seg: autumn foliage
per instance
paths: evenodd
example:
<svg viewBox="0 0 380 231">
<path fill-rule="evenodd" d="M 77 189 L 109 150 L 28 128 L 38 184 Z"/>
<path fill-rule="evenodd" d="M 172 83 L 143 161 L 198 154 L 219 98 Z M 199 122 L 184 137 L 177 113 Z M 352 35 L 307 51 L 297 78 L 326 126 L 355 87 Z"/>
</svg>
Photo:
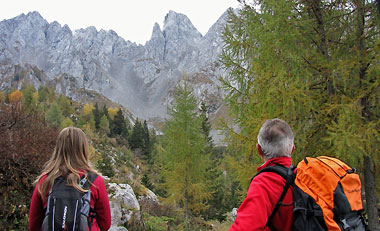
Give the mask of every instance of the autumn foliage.
<svg viewBox="0 0 380 231">
<path fill-rule="evenodd" d="M 9 98 L 9 102 L 12 103 L 16 103 L 21 101 L 22 96 L 22 92 L 18 90 L 16 90 L 10 94 L 8 98 Z"/>
<path fill-rule="evenodd" d="M 55 140 L 58 134 L 58 130 L 47 126 L 42 116 L 37 113 L 27 112 L 20 100 L 22 96 L 21 92 L 16 91 L 9 95 L 10 104 L 4 103 L 0 103 L 0 183 L 2 191 L 0 195 L 0 226 L 5 230 L 20 230 L 27 227 L 29 204 L 33 189 L 33 182 L 41 170 L 43 164 L 49 157 L 55 145 Z"/>
</svg>

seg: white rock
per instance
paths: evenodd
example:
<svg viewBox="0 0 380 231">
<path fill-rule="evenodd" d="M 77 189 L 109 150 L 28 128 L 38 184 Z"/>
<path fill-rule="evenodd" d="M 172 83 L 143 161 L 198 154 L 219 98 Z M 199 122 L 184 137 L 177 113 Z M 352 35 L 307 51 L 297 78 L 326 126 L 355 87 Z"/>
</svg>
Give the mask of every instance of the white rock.
<svg viewBox="0 0 380 231">
<path fill-rule="evenodd" d="M 132 189 L 130 185 L 124 184 L 108 183 L 109 188 L 109 192 L 111 215 L 111 225 L 113 228 L 113 230 L 123 230 L 121 226 L 126 223 L 132 218 L 140 219 L 140 206 Z"/>
<path fill-rule="evenodd" d="M 235 221 L 237 215 L 237 211 L 238 209 L 237 208 L 233 208 L 233 209 L 230 214 L 229 217 L 231 221 Z"/>
<path fill-rule="evenodd" d="M 108 183 L 109 187 L 110 190 L 115 192 L 109 196 L 111 197 L 109 198 L 122 202 L 124 206 L 124 208 L 134 210 L 140 210 L 140 207 L 136 197 L 133 190 L 131 186 L 127 184 Z"/>
<path fill-rule="evenodd" d="M 110 231 L 128 231 L 128 229 L 124 227 L 116 226 L 111 226 L 109 230 Z"/>
<path fill-rule="evenodd" d="M 145 197 L 146 198 L 154 202 L 158 202 L 158 199 L 155 193 L 148 189 L 147 189 Z"/>
<path fill-rule="evenodd" d="M 110 201 L 111 219 L 111 223 L 114 227 L 115 226 L 123 225 L 126 221 L 125 217 L 123 216 L 121 206 L 120 201 Z"/>
</svg>

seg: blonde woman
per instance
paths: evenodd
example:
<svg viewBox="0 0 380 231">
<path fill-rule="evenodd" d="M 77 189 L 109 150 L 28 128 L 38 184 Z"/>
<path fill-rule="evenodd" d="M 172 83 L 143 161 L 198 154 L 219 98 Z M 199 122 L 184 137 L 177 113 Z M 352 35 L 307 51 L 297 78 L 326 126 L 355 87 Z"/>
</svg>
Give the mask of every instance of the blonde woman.
<svg viewBox="0 0 380 231">
<path fill-rule="evenodd" d="M 92 219 L 88 223 L 92 230 L 108 230 L 110 226 L 111 220 L 109 202 L 104 182 L 101 176 L 97 175 L 95 170 L 91 166 L 89 162 L 89 148 L 86 136 L 81 129 L 73 127 L 67 127 L 62 130 L 58 136 L 56 145 L 50 160 L 45 163 L 42 173 L 36 180 L 36 186 L 34 190 L 31 202 L 29 214 L 29 230 L 36 231 L 42 230 L 43 223 L 45 217 L 49 194 L 54 185 L 58 185 L 58 181 L 63 181 L 65 185 L 75 188 L 77 191 L 86 192 L 90 191 L 90 211 Z M 82 178 L 88 180 L 88 190 L 82 187 L 79 182 L 83 182 Z"/>
</svg>

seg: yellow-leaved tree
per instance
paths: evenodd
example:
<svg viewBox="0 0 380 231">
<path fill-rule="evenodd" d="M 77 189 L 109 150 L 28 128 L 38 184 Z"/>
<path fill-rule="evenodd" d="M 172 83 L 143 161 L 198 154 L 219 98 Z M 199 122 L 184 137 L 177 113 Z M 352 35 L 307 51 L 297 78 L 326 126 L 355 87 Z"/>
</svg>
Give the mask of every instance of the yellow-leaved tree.
<svg viewBox="0 0 380 231">
<path fill-rule="evenodd" d="M 13 92 L 9 94 L 8 99 L 10 103 L 17 103 L 21 101 L 22 96 L 22 92 L 18 90 L 17 90 L 13 91 Z"/>
<path fill-rule="evenodd" d="M 109 109 L 108 107 L 108 114 L 111 119 L 111 120 L 115 120 L 114 119 L 119 109 L 117 108 L 110 107 Z"/>
</svg>

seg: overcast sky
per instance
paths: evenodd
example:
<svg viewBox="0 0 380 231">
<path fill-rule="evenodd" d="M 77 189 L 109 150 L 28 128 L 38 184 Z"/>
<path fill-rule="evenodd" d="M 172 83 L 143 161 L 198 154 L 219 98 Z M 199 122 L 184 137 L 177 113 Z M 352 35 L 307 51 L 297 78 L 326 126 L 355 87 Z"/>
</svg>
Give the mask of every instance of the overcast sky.
<svg viewBox="0 0 380 231">
<path fill-rule="evenodd" d="M 150 39 L 154 24 L 157 22 L 162 28 L 165 15 L 171 10 L 176 12 L 185 14 L 191 21 L 196 28 L 204 35 L 208 30 L 229 7 L 236 8 L 240 5 L 237 0 L 6 0 L 2 2 L 0 9 L 0 21 L 12 18 L 24 13 L 26 14 L 31 11 L 37 11 L 50 23 L 56 20 L 62 26 L 66 24 L 73 30 L 94 26 L 99 30 L 103 29 L 107 30 L 112 29 L 120 36 L 127 40 L 144 45 L 146 41 Z"/>
</svg>

